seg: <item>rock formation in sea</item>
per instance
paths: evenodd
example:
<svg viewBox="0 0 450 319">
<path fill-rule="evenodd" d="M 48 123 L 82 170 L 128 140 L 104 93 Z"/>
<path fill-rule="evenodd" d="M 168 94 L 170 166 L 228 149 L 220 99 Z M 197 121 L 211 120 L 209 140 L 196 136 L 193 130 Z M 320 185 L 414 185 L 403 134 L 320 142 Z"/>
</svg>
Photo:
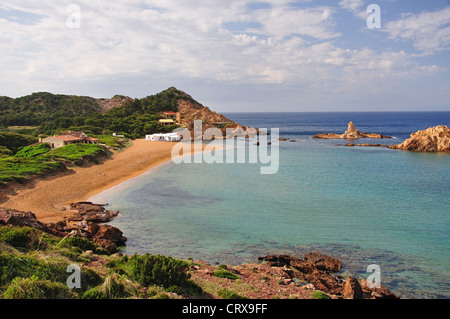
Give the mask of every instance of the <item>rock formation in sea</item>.
<svg viewBox="0 0 450 319">
<path fill-rule="evenodd" d="M 265 262 L 272 267 L 282 267 L 288 271 L 291 278 L 296 278 L 310 283 L 316 289 L 339 298 L 352 299 L 399 299 L 399 297 L 382 285 L 376 288 L 369 288 L 366 279 L 359 280 L 351 276 L 347 276 L 345 280 L 337 272 L 341 271 L 342 267 L 341 261 L 333 257 L 322 254 L 318 252 L 311 252 L 302 259 L 297 257 L 286 255 L 267 255 L 258 259 Z"/>
<path fill-rule="evenodd" d="M 440 125 L 416 132 L 411 134 L 411 137 L 400 144 L 394 145 L 390 145 L 389 148 L 394 149 L 413 151 L 422 152 L 450 152 L 450 129 L 444 125 Z"/>
<path fill-rule="evenodd" d="M 362 138 L 370 138 L 377 139 L 388 138 L 392 138 L 389 136 L 385 136 L 380 134 L 374 133 L 370 133 L 360 132 L 357 128 L 356 130 L 355 126 L 351 120 L 348 124 L 348 128 L 347 129 L 343 134 L 329 133 L 314 135 L 313 138 L 318 139 L 348 139 L 350 140 Z"/>
</svg>

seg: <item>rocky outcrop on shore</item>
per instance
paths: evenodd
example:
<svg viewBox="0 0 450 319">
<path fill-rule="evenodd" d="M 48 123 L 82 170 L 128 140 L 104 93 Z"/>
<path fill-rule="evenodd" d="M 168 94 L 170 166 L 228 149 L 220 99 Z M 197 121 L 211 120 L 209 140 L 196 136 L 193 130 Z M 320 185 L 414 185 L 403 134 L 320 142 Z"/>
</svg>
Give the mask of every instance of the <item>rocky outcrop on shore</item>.
<svg viewBox="0 0 450 319">
<path fill-rule="evenodd" d="M 67 221 L 60 221 L 56 223 L 41 223 L 32 212 L 25 212 L 12 209 L 0 208 L 0 225 L 27 227 L 35 228 L 59 237 L 69 238 L 72 237 L 81 237 L 91 240 L 96 244 L 111 253 L 115 253 L 119 246 L 124 246 L 127 239 L 119 229 L 110 225 L 100 224 L 101 220 L 109 220 L 109 218 L 105 219 L 103 215 L 108 215 L 108 211 L 103 208 L 103 205 L 95 204 L 89 202 L 73 203 L 70 207 L 77 208 L 81 208 L 78 212 L 82 219 L 76 217 Z M 75 220 L 80 221 L 76 226 L 69 223 Z M 95 218 L 95 213 L 100 217 Z M 117 216 L 116 211 L 112 215 Z M 93 209 L 96 207 L 96 213 Z"/>
<path fill-rule="evenodd" d="M 312 137 L 315 139 L 348 139 L 350 140 L 362 138 L 371 138 L 375 139 L 392 138 L 392 137 L 379 134 L 375 133 L 370 133 L 360 132 L 357 128 L 356 130 L 355 126 L 352 121 L 348 123 L 348 127 L 346 131 L 342 134 L 331 133 L 327 133 L 315 135 Z"/>
<path fill-rule="evenodd" d="M 259 258 L 260 261 L 265 261 L 270 267 L 282 267 L 290 270 L 288 273 L 291 278 L 295 278 L 308 282 L 313 285 L 314 289 L 320 290 L 337 298 L 352 299 L 398 299 L 400 298 L 382 285 L 378 288 L 369 288 L 366 279 L 359 281 L 355 278 L 351 276 L 347 276 L 344 280 L 341 276 L 331 274 L 341 270 L 343 264 L 337 259 L 317 252 L 313 252 L 304 256 L 304 259 L 286 255 L 269 255 Z"/>
<path fill-rule="evenodd" d="M 389 148 L 394 149 L 413 151 L 420 152 L 450 152 L 450 129 L 444 125 L 440 125 L 416 132 L 417 133 L 412 133 L 410 138 L 406 140 L 402 143 L 397 145 L 390 145 Z"/>
<path fill-rule="evenodd" d="M 70 209 L 77 211 L 73 216 L 69 218 L 69 221 L 79 221 L 100 223 L 104 223 L 112 221 L 116 217 L 119 215 L 119 211 L 106 210 L 103 204 L 95 204 L 91 202 L 77 202 L 70 205 Z"/>
</svg>

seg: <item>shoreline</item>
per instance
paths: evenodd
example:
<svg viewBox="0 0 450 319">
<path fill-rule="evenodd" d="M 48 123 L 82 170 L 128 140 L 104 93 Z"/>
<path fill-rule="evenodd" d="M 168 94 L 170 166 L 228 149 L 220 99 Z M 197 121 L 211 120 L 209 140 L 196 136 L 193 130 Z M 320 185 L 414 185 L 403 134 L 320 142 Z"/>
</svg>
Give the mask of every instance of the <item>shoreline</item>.
<svg viewBox="0 0 450 319">
<path fill-rule="evenodd" d="M 131 145 L 119 152 L 114 153 L 112 157 L 100 164 L 87 167 L 79 167 L 71 168 L 63 175 L 36 181 L 35 185 L 16 190 L 14 195 L 9 196 L 0 206 L 10 209 L 33 212 L 39 221 L 46 223 L 51 222 L 57 222 L 71 216 L 75 212 L 66 208 L 73 202 L 84 201 L 104 191 L 142 174 L 155 167 L 171 160 L 171 152 L 175 142 L 150 142 L 143 139 L 133 140 Z"/>
</svg>

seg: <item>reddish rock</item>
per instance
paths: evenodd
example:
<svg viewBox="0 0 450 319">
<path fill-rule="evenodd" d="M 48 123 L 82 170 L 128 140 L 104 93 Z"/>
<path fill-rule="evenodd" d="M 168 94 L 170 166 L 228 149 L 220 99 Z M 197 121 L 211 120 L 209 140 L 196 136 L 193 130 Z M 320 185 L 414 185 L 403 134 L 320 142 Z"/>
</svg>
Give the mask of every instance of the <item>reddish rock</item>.
<svg viewBox="0 0 450 319">
<path fill-rule="evenodd" d="M 123 232 L 121 231 L 117 228 L 113 226 L 109 225 L 101 225 L 96 233 L 94 237 L 108 240 L 112 241 L 116 243 L 124 243 L 127 239 L 123 236 Z"/>
<path fill-rule="evenodd" d="M 363 295 L 363 292 L 358 280 L 351 276 L 346 278 L 345 283 L 343 287 L 342 294 L 343 297 L 347 299 L 361 299 Z"/>
<path fill-rule="evenodd" d="M 441 126 L 432 127 L 425 130 L 419 131 L 415 133 L 412 133 L 410 138 L 406 140 L 402 143 L 397 145 L 392 145 L 388 148 L 395 149 L 406 150 L 410 151 L 423 152 L 450 152 L 450 129 L 444 125 L 439 125 Z"/>
<path fill-rule="evenodd" d="M 312 252 L 304 256 L 304 259 L 309 263 L 316 267 L 317 269 L 329 271 L 333 272 L 337 272 L 341 270 L 342 266 L 342 265 L 341 261 L 335 258 L 316 252 Z"/>
<path fill-rule="evenodd" d="M 381 284 L 379 288 L 369 288 L 367 284 L 367 280 L 365 279 L 361 279 L 361 281 L 360 285 L 365 297 L 371 299 L 399 299 L 399 297 L 388 289 L 382 285 Z"/>
<path fill-rule="evenodd" d="M 31 212 L 18 211 L 13 209 L 0 208 L 0 224 L 22 227 L 25 226 L 35 228 L 42 231 L 47 231 L 46 225 L 37 220 L 35 215 Z"/>
<path fill-rule="evenodd" d="M 348 139 L 350 140 L 362 138 L 371 138 L 375 139 L 392 138 L 389 136 L 385 136 L 380 134 L 374 133 L 369 133 L 361 132 L 355 128 L 355 126 L 352 121 L 348 123 L 348 127 L 347 129 L 343 134 L 329 133 L 314 135 L 313 138 L 318 139 Z M 354 146 L 352 145 L 345 145 L 348 146 Z"/>
</svg>

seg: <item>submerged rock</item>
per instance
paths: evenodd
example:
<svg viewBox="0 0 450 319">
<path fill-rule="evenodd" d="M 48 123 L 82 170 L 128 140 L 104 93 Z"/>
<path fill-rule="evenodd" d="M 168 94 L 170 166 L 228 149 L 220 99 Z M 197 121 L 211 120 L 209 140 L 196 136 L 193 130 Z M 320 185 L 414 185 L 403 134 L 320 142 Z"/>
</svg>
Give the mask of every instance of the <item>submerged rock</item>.
<svg viewBox="0 0 450 319">
<path fill-rule="evenodd" d="M 440 125 L 416 132 L 417 133 L 412 133 L 410 138 L 406 140 L 402 143 L 397 145 L 392 145 L 388 148 L 395 149 L 412 151 L 421 152 L 450 152 L 450 129 L 444 125 Z"/>
</svg>

